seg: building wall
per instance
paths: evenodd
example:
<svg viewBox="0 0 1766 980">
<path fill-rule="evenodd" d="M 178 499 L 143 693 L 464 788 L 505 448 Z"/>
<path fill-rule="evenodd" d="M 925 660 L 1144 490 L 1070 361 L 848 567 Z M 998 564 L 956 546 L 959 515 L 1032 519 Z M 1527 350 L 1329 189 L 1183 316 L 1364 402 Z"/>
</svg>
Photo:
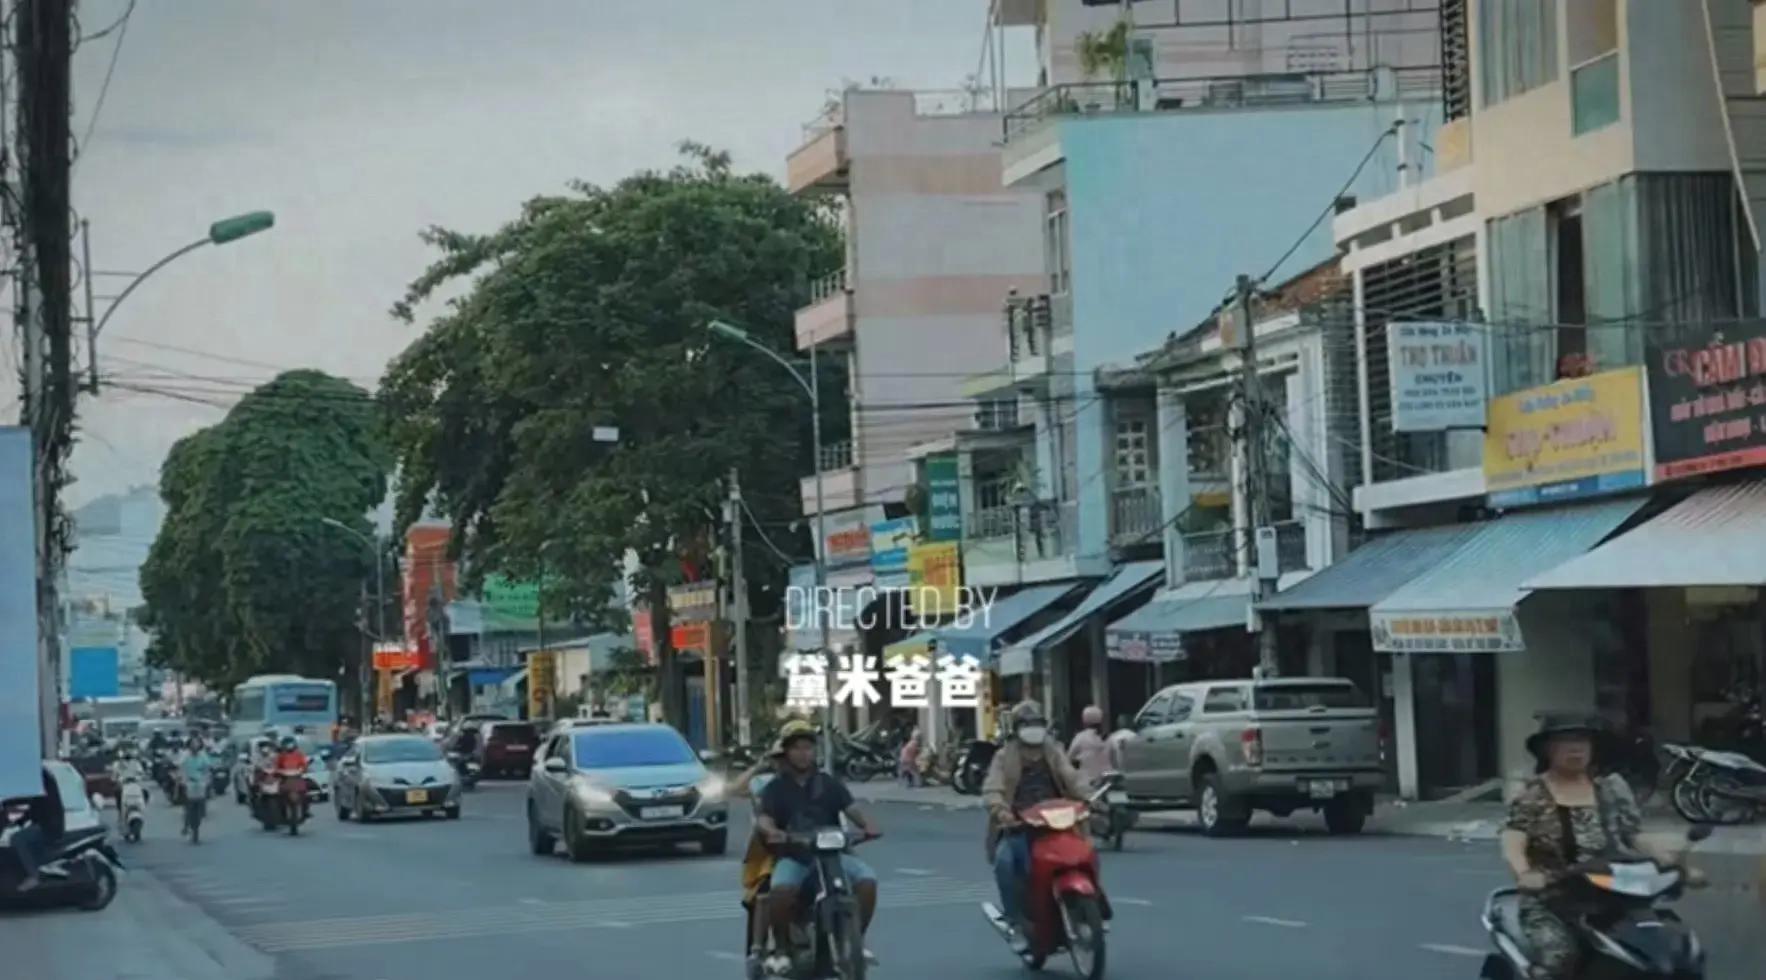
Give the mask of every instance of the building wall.
<svg viewBox="0 0 1766 980">
<path fill-rule="evenodd" d="M 997 147 L 1002 125 L 998 114 L 918 115 L 911 92 L 848 92 L 845 115 L 851 182 L 848 201 L 849 275 L 855 302 L 855 354 L 851 397 L 860 408 L 853 428 L 865 502 L 900 500 L 913 477 L 905 448 L 968 426 L 971 410 L 924 407 L 965 401 L 959 387 L 965 376 L 997 366 L 1006 351 L 1000 308 L 1008 291 L 1039 292 L 1043 281 L 1040 194 L 1002 185 Z"/>
<path fill-rule="evenodd" d="M 1516 654 L 1497 654 L 1497 711 L 1498 771 L 1509 779 L 1532 773 L 1534 762 L 1523 742 L 1537 727 L 1537 713 L 1549 710 L 1595 712 L 1595 656 L 1586 622 L 1591 612 L 1570 593 L 1536 593 L 1520 605 L 1518 617 L 1528 648 Z M 1427 717 L 1427 705 L 1418 705 L 1418 714 Z"/>
<path fill-rule="evenodd" d="M 1625 82 L 1634 125 L 1636 170 L 1665 172 L 1729 170 L 1731 166 L 1722 102 L 1718 99 L 1704 19 L 1696 8 L 1688 12 L 1675 5 L 1636 0 L 1627 0 L 1621 24 L 1622 57 L 1626 60 Z M 1647 42 L 1633 45 L 1624 42 L 1627 37 Z"/>
</svg>

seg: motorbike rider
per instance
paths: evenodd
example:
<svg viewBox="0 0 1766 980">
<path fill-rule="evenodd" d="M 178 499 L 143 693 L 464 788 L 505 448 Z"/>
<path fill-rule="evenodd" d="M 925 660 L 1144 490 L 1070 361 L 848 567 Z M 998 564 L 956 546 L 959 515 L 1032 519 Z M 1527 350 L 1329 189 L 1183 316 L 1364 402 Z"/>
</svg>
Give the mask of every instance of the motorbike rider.
<svg viewBox="0 0 1766 980">
<path fill-rule="evenodd" d="M 1026 700 L 1013 707 L 1008 720 L 1009 736 L 992 758 L 981 792 L 988 814 L 986 841 L 987 855 L 994 868 L 1003 913 L 1013 932 L 1011 939 L 1015 952 L 1028 948 L 1028 930 L 1024 915 L 1024 892 L 1030 864 L 1030 843 L 1016 814 L 1027 808 L 1051 799 L 1086 800 L 1084 786 L 1059 744 L 1048 737 L 1048 724 L 1041 705 Z"/>
<path fill-rule="evenodd" d="M 214 766 L 213 760 L 203 743 L 201 736 L 193 734 L 189 738 L 187 749 L 179 763 L 180 776 L 184 786 L 184 824 L 181 832 L 187 837 L 204 814 Z"/>
<path fill-rule="evenodd" d="M 39 871 L 65 830 L 65 812 L 58 783 L 45 766 L 41 771 L 43 795 L 28 798 L 0 801 L 0 829 L 4 829 L 10 810 L 21 803 L 26 803 L 26 809 L 9 842 L 24 873 L 17 888 L 20 893 L 33 890 L 40 885 Z"/>
<path fill-rule="evenodd" d="M 1602 719 L 1579 714 L 1547 713 L 1525 744 L 1536 760 L 1536 772 L 1510 804 L 1501 840 L 1501 852 L 1521 891 L 1520 922 L 1536 962 L 1532 980 L 1568 980 L 1576 975 L 1580 946 L 1570 924 L 1591 912 L 1571 889 L 1569 869 L 1580 861 L 1607 856 L 1645 856 L 1664 866 L 1678 865 L 1681 857 L 1641 838 L 1642 813 L 1629 787 L 1618 774 L 1598 774 L 1596 767 L 1610 739 Z M 1685 871 L 1687 885 L 1702 885 L 1705 877 L 1694 869 Z"/>
<path fill-rule="evenodd" d="M 783 772 L 767 783 L 760 796 L 760 811 L 755 821 L 764 840 L 774 847 L 784 843 L 789 832 L 810 832 L 839 825 L 842 814 L 868 839 L 881 835 L 866 815 L 856 807 L 851 793 L 840 780 L 816 767 L 816 730 L 812 724 L 800 721 L 782 727 L 778 745 L 784 754 Z M 809 865 L 789 855 L 776 855 L 767 903 L 774 929 L 776 947 L 782 951 L 791 949 L 790 927 L 796 910 L 798 890 L 810 873 Z M 850 854 L 841 855 L 842 870 L 852 884 L 860 909 L 861 931 L 868 931 L 877 903 L 877 877 L 867 865 Z"/>
<path fill-rule="evenodd" d="M 122 789 L 126 783 L 133 781 L 142 784 L 144 800 L 147 795 L 146 785 L 148 776 L 146 768 L 137 754 L 135 744 L 129 740 L 118 744 L 116 754 L 109 768 L 111 776 L 116 783 L 118 795 L 117 804 L 120 811 Z"/>
<path fill-rule="evenodd" d="M 763 974 L 758 956 L 764 945 L 764 930 L 770 921 L 766 903 L 766 892 L 774 864 L 774 857 L 761 835 L 757 822 L 753 825 L 741 867 L 742 904 L 747 913 L 748 924 L 744 953 L 748 975 L 756 979 Z M 783 748 L 776 742 L 771 750 L 732 780 L 726 788 L 727 798 L 749 800 L 758 812 L 758 795 L 783 767 Z"/>
<path fill-rule="evenodd" d="M 1083 784 L 1089 787 L 1096 787 L 1110 768 L 1110 750 L 1103 733 L 1104 714 L 1100 707 L 1091 704 L 1082 710 L 1082 729 L 1075 735 L 1068 747 L 1067 756 L 1076 769 Z"/>
</svg>

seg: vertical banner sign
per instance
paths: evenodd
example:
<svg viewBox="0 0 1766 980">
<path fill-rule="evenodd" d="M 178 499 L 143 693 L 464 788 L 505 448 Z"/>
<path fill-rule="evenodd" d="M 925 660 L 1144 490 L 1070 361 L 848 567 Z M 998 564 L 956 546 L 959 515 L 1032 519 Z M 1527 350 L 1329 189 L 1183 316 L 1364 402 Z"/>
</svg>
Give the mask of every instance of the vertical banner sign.
<svg viewBox="0 0 1766 980">
<path fill-rule="evenodd" d="M 15 427 L 0 427 L 0 799 L 35 796 L 41 793 L 40 696 L 38 661 L 38 627 L 36 611 L 35 536 L 30 431 Z"/>
<path fill-rule="evenodd" d="M 1553 502 L 1640 487 L 1647 483 L 1643 433 L 1642 376 L 1639 368 L 1630 367 L 1515 392 L 1491 400 L 1483 461 L 1490 505 L 1501 508 Z"/>
<path fill-rule="evenodd" d="M 1485 424 L 1487 349 L 1487 330 L 1480 324 L 1440 322 L 1392 322 L 1387 326 L 1387 346 L 1393 431 L 1402 432 L 1441 431 L 1456 428 L 1479 428 Z"/>
<path fill-rule="evenodd" d="M 549 719 L 553 717 L 555 700 L 557 655 L 550 651 L 536 651 L 528 657 L 528 716 L 530 720 Z"/>
<path fill-rule="evenodd" d="M 957 541 L 962 535 L 961 493 L 958 460 L 954 454 L 928 457 L 924 464 L 927 486 L 928 515 L 926 537 L 931 542 Z"/>
<path fill-rule="evenodd" d="M 799 565 L 789 569 L 785 605 L 787 640 L 787 647 L 796 650 L 810 650 L 819 647 L 818 621 L 816 617 L 816 569 L 814 565 Z"/>
<path fill-rule="evenodd" d="M 909 604 L 918 619 L 931 619 L 954 614 L 961 600 L 962 566 L 959 546 L 952 542 L 934 542 L 912 546 L 909 552 L 908 566 L 909 582 Z"/>
<path fill-rule="evenodd" d="M 431 601 L 438 598 L 443 605 L 456 599 L 454 567 L 447 559 L 447 548 L 451 531 L 446 526 L 414 526 L 407 532 L 404 583 L 404 614 L 406 638 L 417 647 L 422 669 L 437 669 L 438 652 L 446 648 L 446 636 L 431 636 Z"/>
<path fill-rule="evenodd" d="M 1649 387 L 1656 479 L 1664 480 L 1766 464 L 1766 321 L 1740 323 L 1664 325 L 1647 333 L 1646 373 Z"/>
</svg>

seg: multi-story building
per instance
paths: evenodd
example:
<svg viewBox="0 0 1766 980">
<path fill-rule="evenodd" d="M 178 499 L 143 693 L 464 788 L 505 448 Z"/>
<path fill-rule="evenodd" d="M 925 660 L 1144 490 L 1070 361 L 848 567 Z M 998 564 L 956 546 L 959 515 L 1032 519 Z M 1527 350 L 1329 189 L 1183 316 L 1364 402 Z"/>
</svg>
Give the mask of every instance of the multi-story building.
<svg viewBox="0 0 1766 980">
<path fill-rule="evenodd" d="M 1445 125 L 1433 141 L 1436 175 L 1338 214 L 1334 231 L 1354 288 L 1360 426 L 1354 507 L 1374 539 L 1360 551 L 1264 607 L 1329 633 L 1327 668 L 1374 659 L 1373 688 L 1390 696 L 1400 785 L 1406 795 L 1430 795 L 1517 774 L 1531 765 L 1522 743 L 1538 710 L 1596 708 L 1621 725 L 1652 725 L 1660 736 L 1685 737 L 1720 706 L 1722 687 L 1761 676 L 1760 642 L 1733 641 L 1738 623 L 1759 622 L 1755 593 L 1727 591 L 1738 579 L 1708 528 L 1740 536 L 1764 521 L 1758 492 L 1730 487 L 1701 488 L 1692 476 L 1749 465 L 1761 455 L 1746 419 L 1747 388 L 1710 398 L 1722 372 L 1690 381 L 1676 366 L 1712 344 L 1758 337 L 1758 240 L 1751 203 L 1766 136 L 1756 122 L 1748 3 L 1734 0 L 1684 5 L 1625 0 L 1472 0 L 1443 5 Z"/>
</svg>

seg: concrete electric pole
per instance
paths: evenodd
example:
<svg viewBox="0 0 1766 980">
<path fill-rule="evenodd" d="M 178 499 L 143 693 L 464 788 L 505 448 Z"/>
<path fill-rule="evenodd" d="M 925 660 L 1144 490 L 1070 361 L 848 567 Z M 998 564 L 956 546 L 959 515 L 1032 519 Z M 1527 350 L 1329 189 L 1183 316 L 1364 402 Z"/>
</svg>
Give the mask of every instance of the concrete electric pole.
<svg viewBox="0 0 1766 980">
<path fill-rule="evenodd" d="M 1242 423 L 1237 436 L 1243 440 L 1246 465 L 1246 488 L 1249 516 L 1249 539 L 1241 544 L 1251 552 L 1253 616 L 1261 618 L 1255 610 L 1267 596 L 1270 582 L 1279 572 L 1279 568 L 1265 568 L 1259 558 L 1264 550 L 1258 547 L 1259 537 L 1270 524 L 1266 459 L 1263 432 L 1264 410 L 1258 365 L 1254 313 L 1255 280 L 1250 275 L 1239 275 L 1237 281 L 1237 301 L 1242 325 L 1241 360 L 1239 387 Z M 1264 676 L 1271 677 L 1278 675 L 1277 637 L 1267 624 L 1260 623 L 1257 632 L 1260 666 Z"/>
<path fill-rule="evenodd" d="M 743 541 L 744 507 L 737 468 L 730 469 L 728 520 L 731 536 L 732 599 L 730 612 L 733 623 L 735 650 L 735 676 L 737 738 L 740 747 L 752 745 L 749 658 L 747 631 L 747 591 L 744 572 Z"/>
</svg>

